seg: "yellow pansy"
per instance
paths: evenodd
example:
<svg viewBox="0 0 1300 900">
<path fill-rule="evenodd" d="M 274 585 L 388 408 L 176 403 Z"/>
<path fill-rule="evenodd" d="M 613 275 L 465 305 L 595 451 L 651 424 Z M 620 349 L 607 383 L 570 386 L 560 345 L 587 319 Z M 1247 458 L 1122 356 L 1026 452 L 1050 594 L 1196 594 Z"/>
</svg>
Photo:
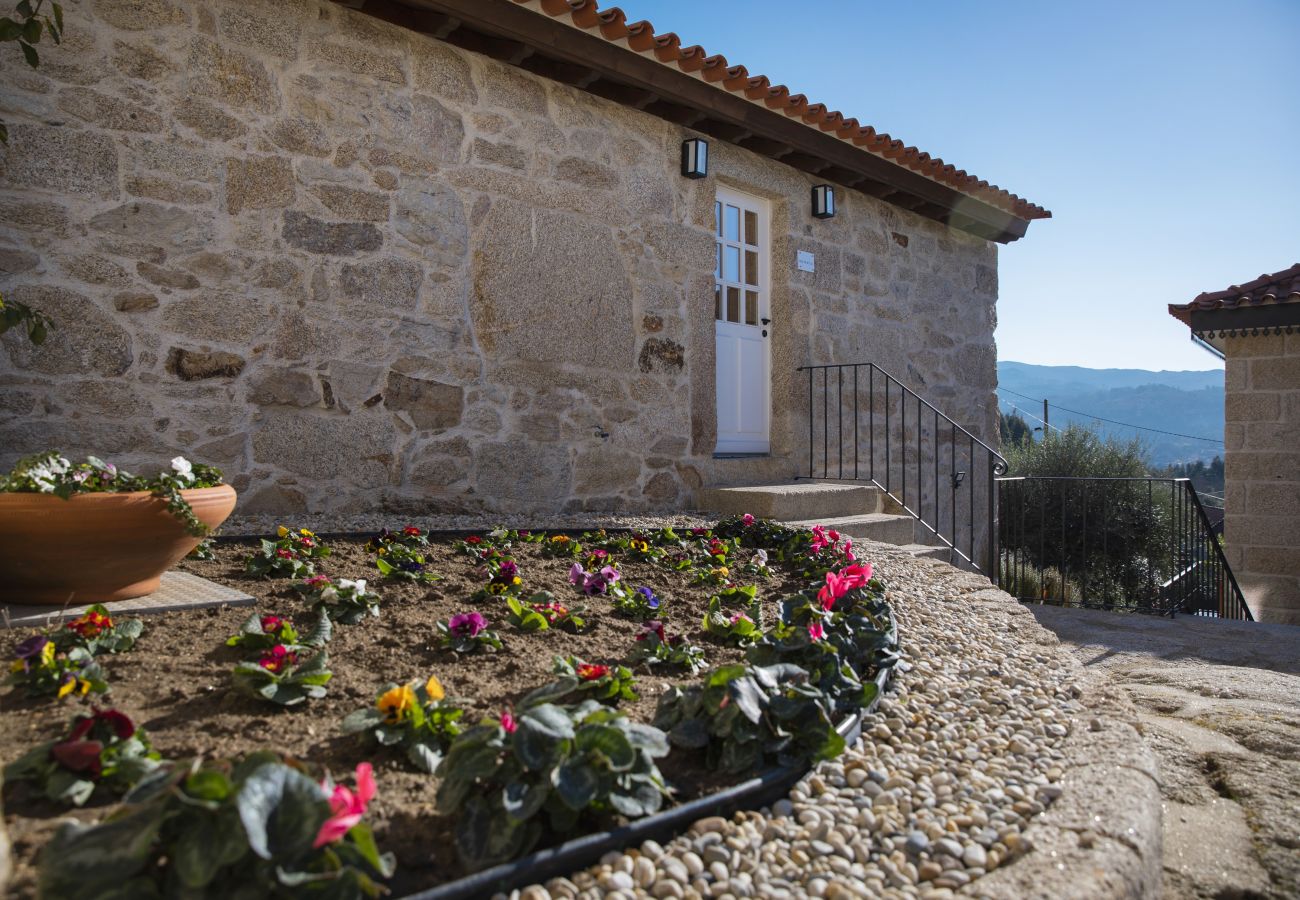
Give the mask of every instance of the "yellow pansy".
<svg viewBox="0 0 1300 900">
<path fill-rule="evenodd" d="M 10 672 L 15 673 L 24 671 L 24 661 L 20 659 L 11 663 Z"/>
<path fill-rule="evenodd" d="M 77 685 L 77 679 L 73 677 L 70 677 L 60 685 L 57 694 L 58 698 L 62 699 L 63 698 L 73 691 L 73 690 Z"/>
<path fill-rule="evenodd" d="M 305 528 L 300 528 L 300 535 L 307 537 L 315 537 L 314 533 L 309 530 Z"/>
<path fill-rule="evenodd" d="M 431 675 L 426 683 L 425 688 L 427 694 L 431 702 L 441 701 L 445 696 L 445 692 L 443 687 L 437 677 Z"/>
<path fill-rule="evenodd" d="M 512 580 L 512 584 L 517 586 L 522 584 L 521 577 L 515 576 Z"/>
<path fill-rule="evenodd" d="M 714 570 L 716 574 L 720 577 L 725 578 L 729 577 L 729 569 L 726 567 L 720 567 Z"/>
<path fill-rule="evenodd" d="M 408 716 L 415 705 L 416 699 L 413 691 L 407 684 L 389 690 L 380 697 L 377 703 L 378 708 L 385 715 L 385 724 L 397 724 Z"/>
<path fill-rule="evenodd" d="M 278 537 L 282 538 L 286 537 L 289 533 L 289 529 L 282 525 L 277 528 L 277 533 Z"/>
<path fill-rule="evenodd" d="M 570 538 L 565 535 L 555 535 L 550 538 L 551 543 L 565 543 L 569 542 Z"/>
<path fill-rule="evenodd" d="M 56 647 L 53 641 L 49 641 L 43 647 L 41 653 L 41 666 L 47 666 L 52 665 L 54 661 L 56 653 Z"/>
</svg>

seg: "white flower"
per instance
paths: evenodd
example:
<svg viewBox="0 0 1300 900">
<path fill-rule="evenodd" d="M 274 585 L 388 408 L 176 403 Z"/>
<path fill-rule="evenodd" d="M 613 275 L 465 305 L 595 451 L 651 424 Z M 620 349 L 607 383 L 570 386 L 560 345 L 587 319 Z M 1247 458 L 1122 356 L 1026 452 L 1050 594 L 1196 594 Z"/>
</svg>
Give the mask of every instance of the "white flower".
<svg viewBox="0 0 1300 900">
<path fill-rule="evenodd" d="M 46 493 L 52 493 L 56 486 L 55 481 L 57 473 L 47 465 L 37 465 L 28 469 L 26 473 L 39 492 Z"/>
<path fill-rule="evenodd" d="M 183 482 L 188 483 L 194 480 L 191 463 L 184 456 L 179 456 L 171 460 L 171 467 L 177 474 L 178 479 Z"/>
<path fill-rule="evenodd" d="M 366 587 L 367 583 L 366 579 L 359 579 L 354 581 L 346 579 L 339 579 L 338 584 L 340 590 L 344 591 L 353 590 L 357 596 L 363 595 L 366 591 Z"/>
<path fill-rule="evenodd" d="M 768 555 L 766 549 L 759 549 L 755 554 L 753 560 L 758 566 L 766 567 L 768 562 Z"/>
<path fill-rule="evenodd" d="M 339 592 L 335 585 L 331 584 L 323 588 L 321 591 L 320 599 L 327 603 L 335 603 L 339 598 Z M 339 587 L 343 586 L 344 581 L 340 580 Z"/>
<path fill-rule="evenodd" d="M 51 472 L 56 475 L 60 475 L 65 473 L 70 469 L 71 465 L 69 460 L 60 456 L 54 455 L 48 460 L 47 464 Z"/>
</svg>

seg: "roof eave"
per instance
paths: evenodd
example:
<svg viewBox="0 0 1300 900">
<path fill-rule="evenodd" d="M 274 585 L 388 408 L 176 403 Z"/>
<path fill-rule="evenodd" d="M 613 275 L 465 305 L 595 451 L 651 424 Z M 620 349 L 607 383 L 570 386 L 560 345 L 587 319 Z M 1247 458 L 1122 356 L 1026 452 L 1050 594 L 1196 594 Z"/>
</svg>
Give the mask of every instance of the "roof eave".
<svg viewBox="0 0 1300 900">
<path fill-rule="evenodd" d="M 659 61 L 652 50 L 634 51 L 624 39 L 614 42 L 561 19 L 536 12 L 511 0 L 349 0 L 348 6 L 633 107 L 885 201 L 995 242 L 1008 243 L 1025 236 L 1030 220 L 941 183 L 858 146 L 833 132 L 816 128 L 764 102 L 720 88 L 700 73 L 689 73 Z M 1032 218 L 1049 218 L 1051 212 L 1040 210 Z"/>
</svg>

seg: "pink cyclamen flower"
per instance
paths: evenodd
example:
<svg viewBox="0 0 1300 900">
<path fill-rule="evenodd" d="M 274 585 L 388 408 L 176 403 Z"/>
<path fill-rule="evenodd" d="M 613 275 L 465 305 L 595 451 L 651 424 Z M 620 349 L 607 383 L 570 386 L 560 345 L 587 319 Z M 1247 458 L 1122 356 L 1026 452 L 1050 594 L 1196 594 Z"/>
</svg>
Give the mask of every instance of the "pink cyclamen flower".
<svg viewBox="0 0 1300 900">
<path fill-rule="evenodd" d="M 825 631 L 823 625 L 819 622 L 813 622 L 808 625 L 808 631 L 810 638 L 814 641 L 819 641 L 825 638 Z"/>
<path fill-rule="evenodd" d="M 749 527 L 753 525 L 756 518 L 751 514 L 746 513 L 742 517 L 742 523 L 745 527 Z"/>
<path fill-rule="evenodd" d="M 352 790 L 343 785 L 335 785 L 329 800 L 331 811 L 330 817 L 323 823 L 313 844 L 315 849 L 342 839 L 350 829 L 359 823 L 366 810 L 367 805 L 377 792 L 371 764 L 366 761 L 358 765 L 355 771 L 356 791 Z"/>
<path fill-rule="evenodd" d="M 873 576 L 872 566 L 868 563 L 864 564 L 847 566 L 840 571 L 840 577 L 851 581 L 851 587 L 856 588 L 865 587 Z"/>
<path fill-rule="evenodd" d="M 512 714 L 508 709 L 501 712 L 500 721 L 501 726 L 506 733 L 512 734 L 516 731 L 518 726 L 516 721 Z"/>
</svg>

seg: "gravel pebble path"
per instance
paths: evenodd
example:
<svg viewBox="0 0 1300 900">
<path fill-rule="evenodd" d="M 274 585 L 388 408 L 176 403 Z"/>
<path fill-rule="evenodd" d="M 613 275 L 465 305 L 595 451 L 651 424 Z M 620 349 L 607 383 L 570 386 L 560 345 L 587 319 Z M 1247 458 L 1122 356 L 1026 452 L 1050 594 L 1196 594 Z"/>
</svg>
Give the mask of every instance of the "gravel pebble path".
<svg viewBox="0 0 1300 900">
<path fill-rule="evenodd" d="M 865 718 L 862 739 L 839 759 L 821 764 L 784 799 L 760 811 L 702 820 L 665 847 L 650 841 L 624 853 L 611 853 L 591 869 L 515 892 L 511 898 L 542 900 L 548 897 L 765 897 L 950 897 L 955 893 L 984 895 L 978 880 L 997 869 L 1019 871 L 1016 879 L 990 880 L 988 896 L 1053 895 L 1033 872 L 1044 867 L 1057 878 L 1073 877 L 1064 857 L 1097 871 L 1099 850 L 1146 858 L 1145 829 L 1129 827 L 1116 843 L 1096 815 L 1098 834 L 1084 824 L 1050 828 L 1030 826 L 1065 790 L 1061 780 L 1072 765 L 1092 765 L 1067 750 L 1071 735 L 1120 727 L 1085 705 L 1079 668 L 1020 606 L 979 577 L 930 560 L 916 560 L 884 545 L 870 545 L 866 555 L 886 581 L 900 628 L 905 665 L 875 714 Z M 1096 892 L 1067 890 L 1072 896 L 1144 894 L 1143 873 L 1130 860 L 1115 867 L 1109 888 L 1102 877 Z M 1051 847 L 1036 854 L 1035 831 Z"/>
</svg>

